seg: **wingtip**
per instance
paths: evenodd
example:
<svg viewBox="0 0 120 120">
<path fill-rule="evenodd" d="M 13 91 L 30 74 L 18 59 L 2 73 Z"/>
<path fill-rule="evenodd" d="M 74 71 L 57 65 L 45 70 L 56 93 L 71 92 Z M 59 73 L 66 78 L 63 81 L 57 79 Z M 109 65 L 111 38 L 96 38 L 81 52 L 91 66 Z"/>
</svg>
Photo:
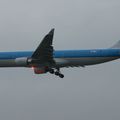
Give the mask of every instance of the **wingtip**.
<svg viewBox="0 0 120 120">
<path fill-rule="evenodd" d="M 55 30 L 53 27 L 49 33 L 51 35 L 55 34 L 54 33 L 54 29 Z"/>
</svg>

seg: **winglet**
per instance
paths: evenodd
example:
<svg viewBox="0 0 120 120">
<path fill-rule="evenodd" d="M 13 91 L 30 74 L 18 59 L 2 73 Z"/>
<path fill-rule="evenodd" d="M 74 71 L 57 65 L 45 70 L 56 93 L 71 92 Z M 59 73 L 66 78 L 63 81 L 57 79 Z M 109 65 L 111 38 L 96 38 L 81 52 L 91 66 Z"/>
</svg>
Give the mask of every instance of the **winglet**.
<svg viewBox="0 0 120 120">
<path fill-rule="evenodd" d="M 116 44 L 111 47 L 111 48 L 116 49 L 120 49 L 120 39 Z"/>
</svg>

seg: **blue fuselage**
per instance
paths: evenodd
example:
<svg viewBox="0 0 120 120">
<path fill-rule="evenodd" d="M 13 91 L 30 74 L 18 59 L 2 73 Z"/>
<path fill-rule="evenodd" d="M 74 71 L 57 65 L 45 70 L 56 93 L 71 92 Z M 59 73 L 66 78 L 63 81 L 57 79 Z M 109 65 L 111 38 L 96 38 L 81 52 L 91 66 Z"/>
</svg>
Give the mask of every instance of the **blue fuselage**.
<svg viewBox="0 0 120 120">
<path fill-rule="evenodd" d="M 113 60 L 120 58 L 120 49 L 94 49 L 90 50 L 66 50 L 54 51 L 54 58 L 56 62 L 57 65 L 61 67 L 72 66 L 81 66 L 97 64 L 102 63 Z M 33 52 L 31 51 L 24 51 L 20 52 L 0 52 L 0 67 L 21 67 L 15 63 L 15 60 L 18 58 L 25 58 L 23 57 L 30 58 L 32 56 Z"/>
</svg>

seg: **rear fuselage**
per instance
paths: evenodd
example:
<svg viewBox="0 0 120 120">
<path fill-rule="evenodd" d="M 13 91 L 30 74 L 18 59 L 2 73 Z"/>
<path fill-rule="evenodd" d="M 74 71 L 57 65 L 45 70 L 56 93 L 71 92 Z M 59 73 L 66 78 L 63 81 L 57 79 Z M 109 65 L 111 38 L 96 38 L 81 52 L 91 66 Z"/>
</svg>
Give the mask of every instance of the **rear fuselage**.
<svg viewBox="0 0 120 120">
<path fill-rule="evenodd" d="M 76 66 L 82 66 L 98 64 L 114 60 L 120 58 L 120 49 L 93 49 L 91 50 L 68 50 L 54 51 L 54 59 L 56 63 L 56 66 L 59 67 Z M 26 65 L 17 64 L 16 61 L 17 58 L 30 58 L 33 53 L 32 51 L 28 51 L 24 52 L 25 51 L 21 52 L 0 52 L 0 67 L 29 67 Z"/>
</svg>

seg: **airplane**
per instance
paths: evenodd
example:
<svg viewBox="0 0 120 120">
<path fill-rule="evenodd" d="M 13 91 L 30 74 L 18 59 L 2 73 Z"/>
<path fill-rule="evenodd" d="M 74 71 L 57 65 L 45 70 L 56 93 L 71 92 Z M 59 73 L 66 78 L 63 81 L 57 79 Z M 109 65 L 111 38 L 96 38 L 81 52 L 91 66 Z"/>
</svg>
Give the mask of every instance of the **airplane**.
<svg viewBox="0 0 120 120">
<path fill-rule="evenodd" d="M 115 45 L 110 48 L 104 49 L 99 49 L 81 50 L 59 50 L 55 51 L 52 44 L 53 43 L 54 31 L 54 27 L 43 39 L 35 51 L 26 51 L 8 52 L 0 52 L 0 67 L 24 67 L 31 68 L 33 69 L 35 74 L 39 74 L 50 73 L 60 77 L 60 78 L 64 78 L 64 76 L 61 72 L 60 69 L 64 67 L 84 67 L 90 65 L 94 65 L 111 61 L 120 58 L 120 41 L 118 41 Z"/>
</svg>

